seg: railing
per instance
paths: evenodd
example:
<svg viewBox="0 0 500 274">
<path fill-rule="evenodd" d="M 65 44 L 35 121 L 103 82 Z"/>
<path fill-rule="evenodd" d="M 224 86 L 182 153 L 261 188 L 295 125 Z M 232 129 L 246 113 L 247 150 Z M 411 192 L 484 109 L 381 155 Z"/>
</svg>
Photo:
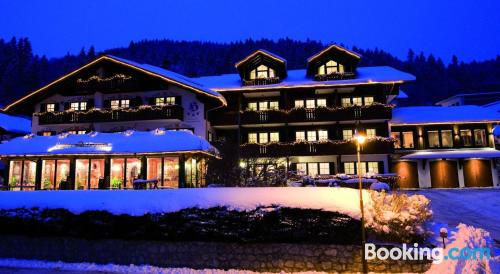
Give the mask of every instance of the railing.
<svg viewBox="0 0 500 274">
<path fill-rule="evenodd" d="M 255 157 L 278 157 L 295 156 L 299 155 L 303 156 L 314 155 L 335 155 L 356 154 L 356 143 L 353 141 L 326 141 L 324 142 L 305 142 L 283 143 L 255 144 L 257 143 L 245 144 L 240 146 L 241 156 L 250 158 Z M 367 154 L 384 154 L 391 153 L 394 151 L 392 139 L 377 137 L 378 138 L 368 139 L 366 143 L 362 145 L 362 153 Z"/>
<path fill-rule="evenodd" d="M 366 106 L 355 106 L 332 108 L 323 107 L 315 108 L 300 108 L 292 109 L 288 111 L 280 110 L 252 111 L 244 111 L 240 113 L 241 124 L 254 124 L 277 123 L 309 122 L 334 121 L 361 120 L 381 119 L 388 120 L 392 118 L 392 105 L 374 104 Z M 238 125 L 238 112 L 221 112 L 211 114 L 209 118 L 213 126 L 228 125 Z"/>
<path fill-rule="evenodd" d="M 318 74 L 314 76 L 314 80 L 319 81 L 336 80 L 351 79 L 355 78 L 355 73 L 351 72 L 332 72 L 334 73 L 324 74 Z"/>
<path fill-rule="evenodd" d="M 86 111 L 73 111 L 37 113 L 35 115 L 39 117 L 39 125 L 52 124 L 79 123 L 113 122 L 120 121 L 153 120 L 164 119 L 174 119 L 183 120 L 183 107 L 176 105 L 172 105 L 168 106 L 143 106 L 135 108 L 117 109 L 93 109 Z"/>
<path fill-rule="evenodd" d="M 268 78 L 261 78 L 246 80 L 243 81 L 243 85 L 245 86 L 256 85 L 263 85 L 276 84 L 280 82 L 280 78 L 276 77 L 272 77 Z"/>
</svg>

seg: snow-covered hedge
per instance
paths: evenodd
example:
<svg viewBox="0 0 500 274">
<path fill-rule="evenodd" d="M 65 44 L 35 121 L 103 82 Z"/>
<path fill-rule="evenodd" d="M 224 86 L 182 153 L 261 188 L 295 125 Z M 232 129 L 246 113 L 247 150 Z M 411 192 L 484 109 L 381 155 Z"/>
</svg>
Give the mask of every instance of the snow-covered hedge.
<svg viewBox="0 0 500 274">
<path fill-rule="evenodd" d="M 367 209 L 366 223 L 367 227 L 373 231 L 378 235 L 382 235 L 385 240 L 409 242 L 422 241 L 426 236 L 424 226 L 425 222 L 432 217 L 432 212 L 429 206 L 430 201 L 424 195 L 409 195 L 398 193 L 388 194 L 385 192 L 378 192 L 370 191 L 371 202 Z"/>
</svg>

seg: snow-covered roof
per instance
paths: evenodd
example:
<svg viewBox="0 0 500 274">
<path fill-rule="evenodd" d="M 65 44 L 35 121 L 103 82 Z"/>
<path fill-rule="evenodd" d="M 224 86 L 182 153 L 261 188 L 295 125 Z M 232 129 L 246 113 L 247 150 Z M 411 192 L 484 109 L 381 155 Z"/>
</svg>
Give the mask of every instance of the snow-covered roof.
<svg viewBox="0 0 500 274">
<path fill-rule="evenodd" d="M 379 83 L 385 83 L 409 81 L 415 80 L 415 77 L 412 75 L 387 66 L 380 66 L 376 67 L 361 67 L 357 68 L 357 73 L 356 78 L 344 80 L 316 81 L 306 76 L 306 69 L 292 70 L 288 70 L 288 76 L 279 83 L 267 85 L 241 86 L 240 74 L 226 74 L 215 76 L 206 76 L 193 79 L 205 86 L 217 91 L 232 90 L 252 90 L 276 88 L 289 88 L 305 86 L 316 87 L 342 86 L 349 85 Z"/>
<path fill-rule="evenodd" d="M 147 64 L 143 64 L 122 58 L 111 55 L 105 55 L 108 57 L 130 65 L 144 70 L 173 80 L 180 83 L 200 90 L 206 93 L 214 96 L 219 98 L 225 102 L 224 97 L 219 93 L 206 87 L 190 78 L 174 72 L 163 68 Z"/>
<path fill-rule="evenodd" d="M 417 124 L 448 123 L 485 122 L 493 122 L 500 121 L 500 113 L 480 106 L 466 105 L 460 106 L 452 106 L 448 107 L 434 106 L 397 107 L 393 109 L 393 116 L 390 123 L 394 125 Z"/>
<path fill-rule="evenodd" d="M 331 45 L 319 52 L 308 58 L 307 61 L 308 62 L 313 61 L 311 60 L 315 59 L 331 49 L 334 48 L 338 50 L 343 51 L 359 59 L 361 58 L 361 54 L 358 53 L 351 50 L 349 50 L 341 46 L 334 44 Z"/>
<path fill-rule="evenodd" d="M 395 98 L 400 99 L 408 99 L 409 97 L 407 94 L 407 93 L 400 89 L 399 92 L 398 96 Z"/>
<path fill-rule="evenodd" d="M 189 151 L 196 152 L 206 152 L 214 155 L 217 151 L 204 139 L 191 133 L 190 131 L 184 130 L 175 131 L 171 130 L 154 130 L 152 131 L 129 131 L 117 133 L 104 133 L 92 132 L 88 134 L 79 135 L 73 134 L 62 134 L 55 136 L 39 136 L 29 135 L 22 137 L 18 137 L 0 145 L 0 156 L 7 156 L 41 155 L 94 154 L 123 154 L 146 153 L 162 153 L 185 152 Z"/>
<path fill-rule="evenodd" d="M 465 93 L 459 93 L 446 98 L 435 103 L 436 105 L 440 105 L 452 99 L 458 98 L 461 97 L 471 97 L 487 95 L 496 95 L 500 94 L 500 91 L 485 91 L 483 92 Z"/>
<path fill-rule="evenodd" d="M 4 129 L 5 131 L 10 132 L 22 134 L 27 134 L 31 132 L 31 120 L 29 119 L 16 116 L 9 115 L 4 113 L 0 113 L 0 128 Z"/>
<path fill-rule="evenodd" d="M 499 112 L 500 110 L 500 100 L 495 102 L 493 102 L 482 106 L 489 109 L 492 110 Z"/>
<path fill-rule="evenodd" d="M 420 151 L 406 155 L 402 156 L 401 159 L 431 159 L 446 158 L 450 159 L 463 158 L 500 158 L 500 151 L 492 148 L 479 148 L 477 149 L 462 149 L 444 150 L 440 150 Z"/>
<path fill-rule="evenodd" d="M 260 53 L 266 55 L 271 58 L 286 64 L 286 59 L 276 54 L 275 54 L 263 49 L 258 49 L 246 57 L 239 61 L 235 64 L 235 67 L 237 67 L 243 63 L 250 59 L 256 55 Z"/>
</svg>

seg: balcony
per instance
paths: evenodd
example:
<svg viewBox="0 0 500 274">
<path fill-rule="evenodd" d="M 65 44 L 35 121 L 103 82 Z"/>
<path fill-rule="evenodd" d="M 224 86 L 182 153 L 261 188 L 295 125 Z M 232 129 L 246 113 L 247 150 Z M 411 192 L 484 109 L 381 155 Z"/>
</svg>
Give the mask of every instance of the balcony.
<svg viewBox="0 0 500 274">
<path fill-rule="evenodd" d="M 314 80 L 317 81 L 339 80 L 341 80 L 351 79 L 355 78 L 355 73 L 351 72 L 332 72 L 334 73 L 324 74 L 318 74 L 314 76 Z"/>
<path fill-rule="evenodd" d="M 241 153 L 242 157 L 254 158 L 255 157 L 276 157 L 299 156 L 324 155 L 337 155 L 356 154 L 356 144 L 354 141 L 332 140 L 322 142 L 304 142 L 282 143 L 256 144 L 254 143 L 241 145 Z M 393 139 L 387 138 L 377 137 L 366 140 L 368 141 L 362 146 L 362 154 L 386 154 L 394 152 L 393 143 L 394 145 Z"/>
<path fill-rule="evenodd" d="M 388 120 L 392 118 L 392 105 L 373 104 L 365 106 L 355 106 L 328 108 L 327 107 L 311 108 L 296 108 L 288 111 L 282 110 L 251 111 L 249 110 L 241 112 L 241 124 L 255 124 L 278 123 L 311 122 L 336 121 L 363 120 L 379 119 Z M 232 112 L 218 112 L 210 116 L 211 124 L 215 126 L 238 125 L 238 112 L 234 111 Z"/>
<path fill-rule="evenodd" d="M 260 78 L 247 80 L 243 80 L 243 84 L 244 86 L 261 85 L 265 85 L 276 84 L 280 82 L 280 78 L 278 77 L 272 77 L 268 78 Z"/>
<path fill-rule="evenodd" d="M 73 111 L 37 113 L 35 115 L 39 117 L 39 125 L 56 124 L 81 123 L 117 122 L 126 121 L 172 119 L 183 120 L 183 107 L 176 105 L 170 105 L 168 106 L 141 106 L 136 108 L 116 109 L 93 109 L 86 111 Z"/>
</svg>

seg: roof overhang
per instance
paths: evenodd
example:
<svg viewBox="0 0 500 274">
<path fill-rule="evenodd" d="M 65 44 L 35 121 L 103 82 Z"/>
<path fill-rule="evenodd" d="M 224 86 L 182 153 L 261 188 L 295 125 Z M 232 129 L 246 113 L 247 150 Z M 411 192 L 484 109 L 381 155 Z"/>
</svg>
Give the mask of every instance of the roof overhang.
<svg viewBox="0 0 500 274">
<path fill-rule="evenodd" d="M 492 148 L 486 149 L 466 149 L 444 150 L 438 150 L 422 151 L 416 152 L 402 156 L 400 159 L 406 160 L 429 159 L 443 159 L 441 158 L 450 159 L 478 158 L 500 158 L 500 151 Z"/>
</svg>

